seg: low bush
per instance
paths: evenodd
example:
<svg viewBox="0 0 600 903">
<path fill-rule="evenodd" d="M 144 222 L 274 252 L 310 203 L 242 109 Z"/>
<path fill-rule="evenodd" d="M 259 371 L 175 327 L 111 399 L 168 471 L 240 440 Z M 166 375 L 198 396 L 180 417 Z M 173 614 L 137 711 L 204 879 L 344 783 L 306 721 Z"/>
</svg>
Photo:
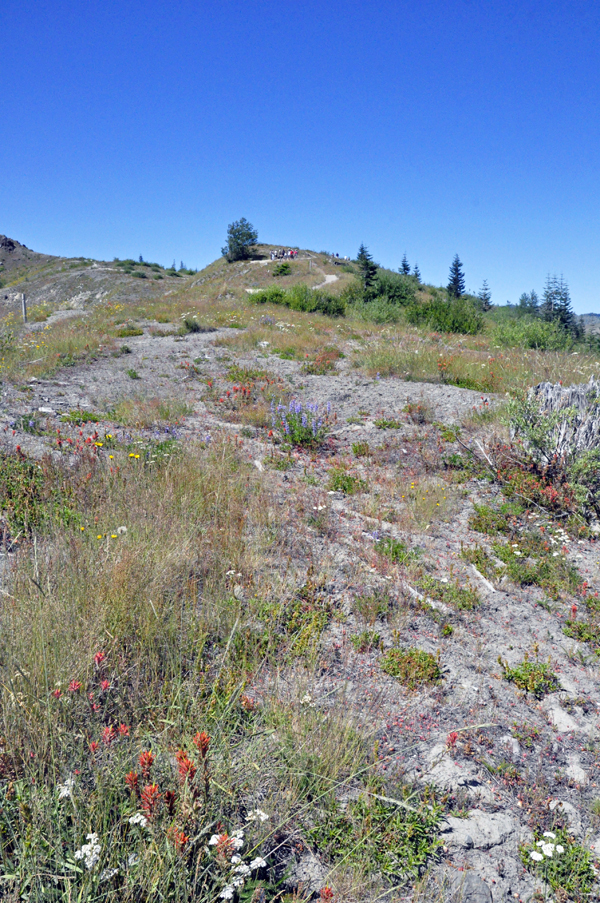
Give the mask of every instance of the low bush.
<svg viewBox="0 0 600 903">
<path fill-rule="evenodd" d="M 313 448 L 319 446 L 324 440 L 328 431 L 328 413 L 320 413 L 318 404 L 308 404 L 304 405 L 293 398 L 289 405 L 271 403 L 271 417 L 272 429 L 278 431 L 284 444 Z"/>
<path fill-rule="evenodd" d="M 413 325 L 425 326 L 440 332 L 475 335 L 482 331 L 484 323 L 484 315 L 475 300 L 467 296 L 456 298 L 436 297 L 420 303 L 411 304 L 406 310 L 406 319 Z"/>
<path fill-rule="evenodd" d="M 504 347 L 514 347 L 547 351 L 568 351 L 572 349 L 574 344 L 572 336 L 565 330 L 555 323 L 537 319 L 520 318 L 503 322 L 494 327 L 491 337 L 493 342 Z"/>
<path fill-rule="evenodd" d="M 302 283 L 287 289 L 283 289 L 278 286 L 274 286 L 254 293 L 249 296 L 249 300 L 255 304 L 262 304 L 269 303 L 282 305 L 294 310 L 309 312 L 317 312 L 334 317 L 344 316 L 346 309 L 345 301 L 339 297 L 318 289 L 311 289 Z"/>
<path fill-rule="evenodd" d="M 557 691 L 560 687 L 559 680 L 546 662 L 525 660 L 511 669 L 500 657 L 498 661 L 502 668 L 504 678 L 508 681 L 513 683 L 520 689 L 532 695 L 537 698 L 541 698 L 547 694 Z"/>
<path fill-rule="evenodd" d="M 430 653 L 416 648 L 404 649 L 392 648 L 382 657 L 381 667 L 384 672 L 397 679 L 404 685 L 410 689 L 416 689 L 424 684 L 438 683 L 442 676 L 437 657 Z"/>
</svg>

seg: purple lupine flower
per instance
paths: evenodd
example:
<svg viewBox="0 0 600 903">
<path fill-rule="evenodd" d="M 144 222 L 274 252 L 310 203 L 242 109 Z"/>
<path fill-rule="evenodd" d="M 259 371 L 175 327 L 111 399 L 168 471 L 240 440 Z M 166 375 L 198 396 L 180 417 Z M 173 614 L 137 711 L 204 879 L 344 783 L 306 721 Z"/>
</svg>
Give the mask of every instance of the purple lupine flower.
<svg viewBox="0 0 600 903">
<path fill-rule="evenodd" d="M 302 427 L 305 428 L 306 428 L 307 424 L 307 418 L 305 413 L 302 413 Z"/>
</svg>

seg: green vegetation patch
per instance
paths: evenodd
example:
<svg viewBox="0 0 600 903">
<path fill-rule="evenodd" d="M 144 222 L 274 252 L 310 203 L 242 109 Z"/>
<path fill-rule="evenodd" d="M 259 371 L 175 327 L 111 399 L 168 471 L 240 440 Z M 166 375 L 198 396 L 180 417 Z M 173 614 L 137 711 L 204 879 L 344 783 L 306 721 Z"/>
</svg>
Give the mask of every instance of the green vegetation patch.
<svg viewBox="0 0 600 903">
<path fill-rule="evenodd" d="M 421 549 L 410 549 L 402 542 L 391 537 L 385 537 L 375 542 L 375 550 L 379 553 L 386 556 L 395 563 L 402 565 L 407 564 L 418 559 L 421 553 Z"/>
<path fill-rule="evenodd" d="M 498 660 L 503 670 L 503 675 L 506 680 L 513 683 L 520 689 L 540 699 L 547 694 L 559 690 L 560 686 L 557 676 L 546 662 L 525 660 L 511 669 L 500 657 Z"/>
<path fill-rule="evenodd" d="M 118 330 L 117 335 L 120 338 L 134 337 L 143 335 L 144 333 L 143 329 L 133 326 L 128 326 Z"/>
<path fill-rule="evenodd" d="M 581 845 L 575 842 L 567 830 L 561 829 L 542 832 L 540 828 L 534 832 L 535 842 L 530 846 L 521 846 L 520 857 L 525 867 L 540 879 L 546 881 L 556 894 L 556 900 L 573 901 L 581 903 L 588 900 L 596 882 L 596 876 L 591 852 Z"/>
<path fill-rule="evenodd" d="M 392 648 L 382 657 L 381 667 L 384 672 L 400 681 L 405 686 L 412 690 L 426 684 L 438 683 L 441 679 L 442 675 L 439 665 L 439 658 L 428 652 L 416 648 L 402 649 Z"/>
<path fill-rule="evenodd" d="M 374 421 L 375 425 L 378 429 L 399 429 L 403 426 L 402 422 L 396 419 L 384 418 L 379 418 Z"/>
<path fill-rule="evenodd" d="M 250 302 L 256 304 L 270 303 L 284 306 L 294 310 L 309 312 L 317 312 L 334 317 L 344 316 L 346 309 L 346 305 L 343 299 L 339 297 L 318 289 L 311 289 L 306 285 L 301 283 L 286 290 L 278 286 L 273 286 L 249 295 Z"/>
<path fill-rule="evenodd" d="M 416 586 L 430 597 L 460 610 L 470 610 L 481 604 L 481 599 L 477 591 L 467 582 L 461 586 L 458 581 L 450 581 L 446 582 L 428 575 L 424 575 L 415 581 Z"/>
<path fill-rule="evenodd" d="M 563 633 L 570 638 L 578 641 L 587 643 L 596 651 L 600 651 L 600 625 L 580 620 L 568 619 L 563 627 Z"/>
<path fill-rule="evenodd" d="M 371 795 L 363 795 L 343 809 L 336 804 L 327 809 L 316 826 L 308 826 L 307 833 L 313 843 L 333 859 L 359 867 L 368 873 L 378 872 L 394 883 L 416 879 L 423 874 L 429 861 L 437 855 L 443 845 L 438 835 L 442 810 L 431 794 L 425 794 L 423 800 L 412 806 L 401 798 L 396 805 L 385 802 Z M 400 795 L 408 800 L 413 798 L 406 788 Z"/>
<path fill-rule="evenodd" d="M 508 543 L 494 542 L 491 547 L 497 556 L 506 566 L 506 573 L 513 582 L 521 586 L 539 585 L 552 599 L 558 600 L 564 593 L 575 593 L 582 582 L 581 575 L 561 551 L 540 535 L 529 532 L 513 537 L 513 541 Z"/>
<path fill-rule="evenodd" d="M 349 495 L 355 494 L 367 490 L 367 482 L 350 473 L 343 467 L 332 467 L 329 472 L 328 490 L 333 491 L 339 491 Z"/>
<path fill-rule="evenodd" d="M 51 462 L 45 459 L 41 462 L 31 460 L 22 453 L 12 454 L 0 451 L 0 521 L 4 521 L 13 537 L 22 532 L 28 533 L 50 527 L 54 523 L 66 525 L 78 524 L 81 519 L 77 504 L 68 485 L 66 478 L 62 477 Z"/>
</svg>

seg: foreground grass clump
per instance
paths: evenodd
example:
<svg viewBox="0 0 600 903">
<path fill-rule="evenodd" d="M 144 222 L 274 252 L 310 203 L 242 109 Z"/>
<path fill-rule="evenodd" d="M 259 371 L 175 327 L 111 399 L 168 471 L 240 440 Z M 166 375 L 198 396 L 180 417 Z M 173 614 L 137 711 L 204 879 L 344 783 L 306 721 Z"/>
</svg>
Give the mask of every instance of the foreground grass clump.
<svg viewBox="0 0 600 903">
<path fill-rule="evenodd" d="M 404 685 L 410 689 L 415 689 L 422 685 L 439 682 L 442 676 L 437 657 L 423 650 L 412 648 L 406 650 L 393 648 L 384 655 L 381 661 L 381 667 L 384 672 L 397 679 Z"/>
<path fill-rule="evenodd" d="M 462 587 L 457 581 L 450 581 L 446 582 L 425 574 L 415 581 L 419 589 L 436 600 L 461 610 L 470 610 L 476 607 L 482 602 L 478 592 L 468 583 Z"/>
<path fill-rule="evenodd" d="M 348 782 L 361 789 L 360 777 L 371 769 L 369 750 L 342 705 L 322 713 L 307 702 L 282 703 L 274 696 L 257 697 L 251 682 L 267 662 L 274 665 L 315 662 L 322 633 L 332 614 L 331 604 L 312 577 L 295 592 L 273 592 L 270 574 L 262 594 L 254 576 L 257 556 L 274 541 L 262 477 L 240 459 L 231 444 L 214 441 L 210 447 L 189 445 L 177 455 L 146 458 L 113 446 L 105 465 L 102 446 L 73 457 L 69 472 L 17 458 L 5 462 L 2 473 L 15 473 L 25 513 L 17 514 L 27 533 L 5 579 L 7 602 L 0 613 L 0 869 L 3 894 L 27 900 L 145 903 L 159 899 L 208 903 L 236 891 L 249 899 L 259 886 L 269 900 L 280 891 L 287 862 L 277 850 L 302 827 L 302 814 Z M 56 499 L 67 500 L 74 518 L 55 517 Z M 242 602 L 231 582 L 232 573 L 241 585 L 254 587 Z"/>
</svg>

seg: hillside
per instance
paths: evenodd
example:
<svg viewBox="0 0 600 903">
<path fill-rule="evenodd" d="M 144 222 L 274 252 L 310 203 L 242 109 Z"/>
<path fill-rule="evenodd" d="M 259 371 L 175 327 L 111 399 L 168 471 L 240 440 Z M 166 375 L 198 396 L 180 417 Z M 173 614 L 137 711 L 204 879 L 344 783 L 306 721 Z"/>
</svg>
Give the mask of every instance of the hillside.
<svg viewBox="0 0 600 903">
<path fill-rule="evenodd" d="M 583 519 L 564 482 L 532 472 L 503 420 L 507 395 L 545 380 L 582 383 L 600 372 L 600 360 L 591 352 L 497 349 L 487 333 L 457 336 L 395 322 L 368 321 L 357 307 L 333 318 L 264 301 L 264 287 L 304 285 L 338 297 L 355 279 L 354 265 L 302 249 L 286 275 L 276 275 L 268 244 L 257 247 L 255 259 L 230 264 L 221 258 L 197 274 L 174 275 L 150 265 L 45 258 L 17 245 L 3 248 L 0 489 L 2 519 L 0 668 L 3 720 L 0 762 L 2 885 L 7 899 L 116 901 L 189 900 L 486 903 L 541 899 L 598 900 L 595 864 L 600 853 L 600 804 L 598 800 L 598 523 Z M 530 855 L 549 830 L 569 867 L 542 872 Z M 16 295 L 26 290 L 33 323 L 19 324 Z"/>
</svg>

